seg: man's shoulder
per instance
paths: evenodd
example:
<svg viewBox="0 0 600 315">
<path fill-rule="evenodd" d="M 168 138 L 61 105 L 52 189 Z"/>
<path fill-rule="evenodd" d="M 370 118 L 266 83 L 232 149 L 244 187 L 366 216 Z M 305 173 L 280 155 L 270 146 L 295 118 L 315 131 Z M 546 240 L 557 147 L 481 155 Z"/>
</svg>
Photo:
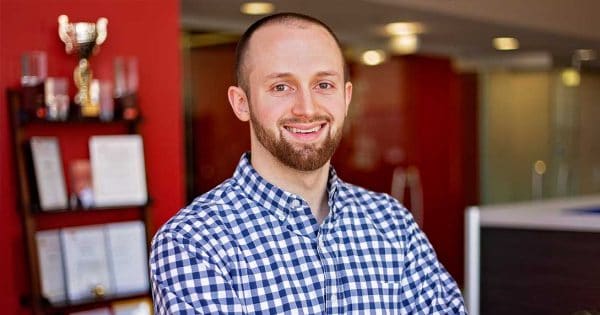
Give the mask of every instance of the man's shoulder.
<svg viewBox="0 0 600 315">
<path fill-rule="evenodd" d="M 403 207 L 398 201 L 387 193 L 377 192 L 352 184 L 344 182 L 341 182 L 339 199 L 343 202 L 348 203 L 351 205 L 359 205 L 363 208 L 374 210 L 382 210 L 382 208 L 389 209 L 398 209 Z"/>
<path fill-rule="evenodd" d="M 197 197 L 188 205 L 181 209 L 162 226 L 158 233 L 189 234 L 193 234 L 199 231 L 209 231 L 216 232 L 226 226 L 228 221 L 234 221 L 239 213 L 244 207 L 243 191 L 235 183 L 232 179 L 228 179 L 211 190 Z"/>
<path fill-rule="evenodd" d="M 366 215 L 375 223 L 387 226 L 391 224 L 399 228 L 405 228 L 408 223 L 413 220 L 410 213 L 398 200 L 386 193 L 377 192 L 352 184 L 341 182 L 338 201 L 342 207 L 351 209 L 361 215 Z"/>
<path fill-rule="evenodd" d="M 250 211 L 245 211 L 253 206 L 249 198 L 245 197 L 242 190 L 235 180 L 229 179 L 211 190 L 194 199 L 189 205 L 181 209 L 172 217 L 157 231 L 152 240 L 151 262 L 158 265 L 165 264 L 169 261 L 176 260 L 186 261 L 188 255 L 209 260 L 219 265 L 220 270 L 226 270 L 229 250 L 234 247 L 237 239 L 248 223 L 246 219 Z"/>
</svg>

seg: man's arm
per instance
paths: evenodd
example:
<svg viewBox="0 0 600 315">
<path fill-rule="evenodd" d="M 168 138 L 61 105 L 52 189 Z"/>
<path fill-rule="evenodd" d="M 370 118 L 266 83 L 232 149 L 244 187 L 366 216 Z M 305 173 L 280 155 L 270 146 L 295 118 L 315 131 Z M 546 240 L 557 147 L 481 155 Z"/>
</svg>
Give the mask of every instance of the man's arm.
<svg viewBox="0 0 600 315">
<path fill-rule="evenodd" d="M 434 251 L 430 243 L 423 232 L 419 228 L 409 213 L 405 220 L 407 228 L 405 242 L 406 241 L 404 270 L 402 279 L 403 297 L 410 314 L 466 314 L 463 299 L 456 283 L 443 266 L 438 260 Z"/>
<path fill-rule="evenodd" d="M 195 241 L 183 236 L 162 231 L 157 234 L 152 243 L 152 250 L 150 260 L 150 274 L 155 313 L 159 315 L 166 314 L 244 314 L 244 307 L 231 285 L 230 280 L 223 273 L 210 256 L 205 254 Z"/>
</svg>

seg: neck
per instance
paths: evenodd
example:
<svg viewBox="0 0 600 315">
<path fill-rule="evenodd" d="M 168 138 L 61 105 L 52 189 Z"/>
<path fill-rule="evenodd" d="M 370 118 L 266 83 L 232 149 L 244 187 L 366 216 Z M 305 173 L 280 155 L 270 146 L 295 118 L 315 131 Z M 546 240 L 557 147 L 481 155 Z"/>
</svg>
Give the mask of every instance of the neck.
<svg viewBox="0 0 600 315">
<path fill-rule="evenodd" d="M 264 178 L 268 181 L 284 190 L 300 196 L 307 202 L 311 209 L 311 211 L 319 223 L 327 216 L 329 212 L 327 190 L 327 185 L 329 173 L 329 162 L 318 169 L 313 171 L 302 171 L 294 169 L 284 164 L 268 152 L 263 148 L 252 149 L 251 162 L 255 170 Z"/>
</svg>

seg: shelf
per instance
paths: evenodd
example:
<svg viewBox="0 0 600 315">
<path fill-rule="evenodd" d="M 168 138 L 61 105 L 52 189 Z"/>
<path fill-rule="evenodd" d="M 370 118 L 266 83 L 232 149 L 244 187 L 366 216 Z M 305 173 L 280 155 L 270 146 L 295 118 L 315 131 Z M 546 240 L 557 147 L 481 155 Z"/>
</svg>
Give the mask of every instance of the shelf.
<svg viewBox="0 0 600 315">
<path fill-rule="evenodd" d="M 67 120 L 62 121 L 58 120 L 50 120 L 38 118 L 29 118 L 20 120 L 20 126 L 31 125 L 46 125 L 50 126 L 55 125 L 71 125 L 94 124 L 100 124 L 104 125 L 115 124 L 137 124 L 141 122 L 143 118 L 139 117 L 130 120 L 126 119 L 102 120 L 97 117 L 93 117 L 85 118 L 77 117 L 71 118 Z"/>
<path fill-rule="evenodd" d="M 112 211 L 116 210 L 117 211 L 127 209 L 135 209 L 133 208 L 142 209 L 147 207 L 151 205 L 151 200 L 145 204 L 131 205 L 121 205 L 102 207 L 79 208 L 71 209 L 67 209 L 47 210 L 45 211 L 36 209 L 30 209 L 31 213 L 36 216 L 43 216 L 48 215 L 50 216 L 58 214 L 74 214 L 89 213 L 101 211 Z"/>
<path fill-rule="evenodd" d="M 86 306 L 93 306 L 96 304 L 101 304 L 108 303 L 130 299 L 140 298 L 149 296 L 149 291 L 138 292 L 138 293 L 115 295 L 107 295 L 103 297 L 97 298 L 92 298 L 73 301 L 56 304 L 52 304 L 51 308 L 55 310 L 60 310 L 62 309 L 67 310 L 74 307 Z"/>
<path fill-rule="evenodd" d="M 110 120 L 103 120 L 98 117 L 83 117 L 78 113 L 79 105 L 71 102 L 66 120 L 49 120 L 41 117 L 45 116 L 45 107 L 41 102 L 39 93 L 43 93 L 43 87 L 27 88 L 22 87 L 15 89 L 7 89 L 8 103 L 12 108 L 14 127 L 22 127 L 29 124 L 56 125 L 83 124 L 88 124 L 92 123 L 101 124 L 108 124 L 123 123 L 133 125 L 138 124 L 141 120 L 137 103 L 137 95 L 133 94 L 127 95 L 120 98 L 114 98 L 114 118 Z M 35 105 L 24 105 L 29 101 L 33 101 Z"/>
<path fill-rule="evenodd" d="M 116 295 L 116 294 L 109 295 L 99 298 L 92 298 L 73 301 L 67 301 L 53 304 L 46 300 L 43 303 L 43 309 L 45 314 L 62 314 L 102 307 L 115 302 L 145 298 L 150 296 L 150 291 L 144 291 L 142 292 Z M 30 299 L 25 296 L 22 300 L 22 304 L 26 306 L 30 305 Z"/>
<path fill-rule="evenodd" d="M 128 133 L 134 133 L 136 126 L 142 122 L 142 118 L 140 115 L 134 119 L 124 119 L 102 120 L 98 117 L 81 117 L 73 116 L 66 120 L 49 120 L 35 117 L 27 118 L 20 117 L 15 119 L 16 128 L 40 127 L 53 129 L 57 127 L 63 128 L 78 127 L 82 126 L 91 127 L 95 126 L 99 127 L 106 126 L 116 126 L 120 125 L 128 127 Z"/>
<path fill-rule="evenodd" d="M 137 220 L 148 221 L 149 208 L 141 207 L 135 208 L 112 209 L 81 211 L 69 211 L 54 213 L 37 213 L 31 216 L 31 219 L 35 221 L 35 230 L 37 231 L 89 225 L 93 225 L 126 221 Z"/>
</svg>

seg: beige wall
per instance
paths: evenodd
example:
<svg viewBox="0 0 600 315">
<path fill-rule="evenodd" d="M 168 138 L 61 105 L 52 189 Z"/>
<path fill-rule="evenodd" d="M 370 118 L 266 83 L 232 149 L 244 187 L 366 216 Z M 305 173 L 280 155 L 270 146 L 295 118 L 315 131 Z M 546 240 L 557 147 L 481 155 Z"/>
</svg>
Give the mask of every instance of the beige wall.
<svg viewBox="0 0 600 315">
<path fill-rule="evenodd" d="M 543 198 L 600 193 L 600 74 L 592 73 L 581 74 L 581 82 L 579 86 L 569 87 L 563 84 L 560 70 L 543 72 L 491 71 L 482 76 L 480 132 L 481 164 L 481 203 L 497 203 L 532 199 L 532 169 L 534 161 L 541 160 L 547 164 L 547 170 L 542 179 Z"/>
<path fill-rule="evenodd" d="M 521 72 L 497 71 L 483 75 L 482 107 L 480 128 L 481 158 L 481 203 L 495 203 L 531 199 L 532 165 L 537 160 L 547 161 L 550 156 L 550 116 L 551 108 L 550 91 L 552 84 L 552 78 L 550 74 L 542 72 Z"/>
</svg>

